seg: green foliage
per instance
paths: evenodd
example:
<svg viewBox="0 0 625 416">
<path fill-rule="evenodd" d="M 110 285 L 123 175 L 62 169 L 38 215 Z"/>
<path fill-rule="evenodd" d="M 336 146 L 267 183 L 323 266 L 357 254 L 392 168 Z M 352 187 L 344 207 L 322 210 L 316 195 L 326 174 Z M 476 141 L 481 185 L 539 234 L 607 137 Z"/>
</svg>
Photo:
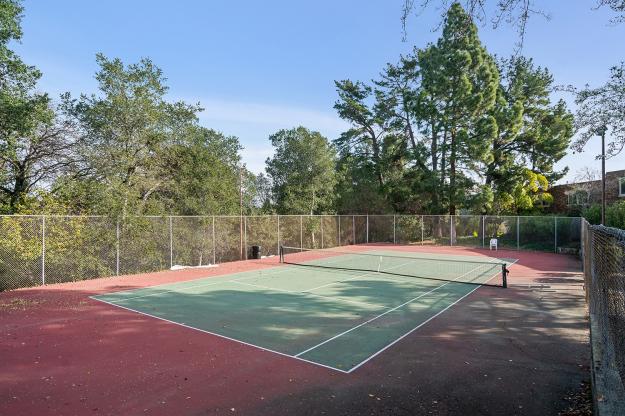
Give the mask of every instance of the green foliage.
<svg viewBox="0 0 625 416">
<path fill-rule="evenodd" d="M 41 183 L 52 181 L 58 173 L 72 163 L 71 138 L 62 123 L 57 122 L 54 112 L 50 106 L 50 100 L 47 94 L 37 92 L 35 88 L 41 74 L 36 68 L 26 65 L 8 46 L 9 41 L 18 41 L 22 36 L 21 25 L 22 9 L 20 2 L 11 0 L 0 0 L 0 212 L 13 213 L 18 211 L 18 207 L 24 205 L 27 198 Z"/>
<path fill-rule="evenodd" d="M 272 182 L 274 199 L 279 213 L 308 213 L 313 214 L 327 212 L 334 209 L 335 197 L 334 188 L 337 182 L 335 169 L 336 155 L 334 147 L 329 144 L 326 138 L 317 132 L 312 132 L 303 127 L 299 127 L 291 130 L 281 130 L 270 137 L 271 142 L 275 149 L 275 155 L 267 160 L 267 172 Z"/>
<path fill-rule="evenodd" d="M 605 215 L 606 217 L 606 226 L 625 229 L 625 201 L 620 201 L 607 206 Z M 588 220 L 592 224 L 601 224 L 601 206 L 597 204 L 594 204 L 582 211 L 582 216 Z"/>
<path fill-rule="evenodd" d="M 254 176 L 241 165 L 239 139 L 197 125 L 200 106 L 168 101 L 165 74 L 148 58 L 131 65 L 97 54 L 99 93 L 74 98 L 64 95 L 60 114 L 50 108 L 47 96 L 31 93 L 41 73 L 27 66 L 6 48 L 9 41 L 21 38 L 20 22 L 22 10 L 19 2 L 4 0 L 0 15 L 2 26 L 0 67 L 9 75 L 1 86 L 4 96 L 4 124 L 13 129 L 1 131 L 3 165 L 0 174 L 0 209 L 9 212 L 93 213 L 124 217 L 143 214 L 238 214 L 242 188 L 244 213 L 309 212 L 430 213 L 456 212 L 461 209 L 479 213 L 534 212 L 547 193 L 533 190 L 525 168 L 550 182 L 562 174 L 552 168 L 563 155 L 571 133 L 570 116 L 563 103 L 552 105 L 548 98 L 553 78 L 545 69 L 535 68 L 530 60 L 520 57 L 495 62 L 482 45 L 472 19 L 457 2 L 449 6 L 439 41 L 402 57 L 396 65 L 388 64 L 372 85 L 350 80 L 336 81 L 338 99 L 334 108 L 351 126 L 330 147 L 321 136 L 302 128 L 279 132 L 271 137 L 278 152 L 267 166 L 267 175 Z M 32 159 L 24 149 L 53 149 L 30 166 L 20 162 Z"/>
<path fill-rule="evenodd" d="M 559 179 L 567 171 L 556 172 L 553 167 L 565 154 L 573 133 L 572 116 L 563 102 L 551 103 L 549 96 L 553 88 L 553 78 L 546 69 L 535 67 L 530 59 L 519 56 L 497 62 L 481 45 L 474 22 L 458 3 L 453 3 L 447 12 L 441 36 L 436 43 L 402 57 L 397 65 L 388 65 L 373 86 L 349 80 L 336 82 L 339 99 L 335 105 L 338 114 L 353 126 L 335 141 L 340 151 L 339 168 L 342 175 L 338 190 L 342 212 L 369 206 L 365 212 L 398 212 L 455 213 L 460 209 L 482 214 L 535 213 L 551 198 L 546 191 L 548 183 Z M 355 195 L 365 195 L 367 203 L 360 204 Z"/>
<path fill-rule="evenodd" d="M 191 127 L 182 140 L 169 146 L 164 156 L 166 169 L 164 175 L 168 180 L 154 198 L 158 201 L 157 206 L 163 204 L 166 212 L 175 212 L 180 215 L 230 214 L 237 211 L 239 206 L 239 174 L 240 158 L 239 153 L 241 147 L 237 138 L 230 136 L 226 136 L 216 131 L 198 127 Z M 245 201 L 245 206 L 250 206 L 251 201 Z"/>
<path fill-rule="evenodd" d="M 606 152 L 609 157 L 619 154 L 625 146 L 625 107 L 623 103 L 625 99 L 625 61 L 613 67 L 612 66 L 610 79 L 603 86 L 596 88 L 587 87 L 581 90 L 573 90 L 576 94 L 576 102 L 578 106 L 575 123 L 579 133 L 578 137 L 572 147 L 577 151 L 581 151 L 592 137 L 598 136 L 607 130 L 609 132 Z"/>
<path fill-rule="evenodd" d="M 525 168 L 522 171 L 523 178 L 522 181 L 517 182 L 512 191 L 508 196 L 500 192 L 500 204 L 505 201 L 509 201 L 509 205 L 500 205 L 499 208 L 504 211 L 518 213 L 516 214 L 537 212 L 543 205 L 550 205 L 553 201 L 553 197 L 547 192 L 549 184 L 546 177 L 529 169 Z"/>
<path fill-rule="evenodd" d="M 72 176 L 59 178 L 56 196 L 74 205 L 73 211 L 97 213 L 120 216 L 142 214 L 217 215 L 239 213 L 239 199 L 240 181 L 243 176 L 245 210 L 249 211 L 253 205 L 255 178 L 242 167 L 239 153 L 241 149 L 238 139 L 197 125 L 197 113 L 202 109 L 197 105 L 165 101 L 167 89 L 162 71 L 146 58 L 135 64 L 125 65 L 118 59 L 110 59 L 98 54 L 97 59 L 100 69 L 96 75 L 101 93 L 74 99 L 67 93 L 64 97 L 64 112 L 81 133 L 80 152 L 82 164 L 79 168 L 85 172 L 77 183 Z"/>
<path fill-rule="evenodd" d="M 383 192 L 376 177 L 373 165 L 365 157 L 355 154 L 345 152 L 340 157 L 337 164 L 338 176 L 338 182 L 336 188 L 336 192 L 338 196 L 337 206 L 339 212 L 356 214 L 367 213 L 385 213 L 393 211 L 393 207 L 386 198 Z"/>
<path fill-rule="evenodd" d="M 518 213 L 531 212 L 541 205 L 535 203 L 548 200 L 542 198 L 533 198 L 525 191 L 528 183 L 537 182 L 528 178 L 528 169 L 543 180 L 548 182 L 558 180 L 566 171 L 554 172 L 553 165 L 565 155 L 573 132 L 572 125 L 572 116 L 562 101 L 552 105 L 549 99 L 549 94 L 552 89 L 553 80 L 551 74 L 545 69 L 535 68 L 531 60 L 521 57 L 515 57 L 508 60 L 500 60 L 499 65 L 502 75 L 502 81 L 498 90 L 497 104 L 491 112 L 497 123 L 497 134 L 493 142 L 492 149 L 493 158 L 486 166 L 486 182 L 495 194 L 495 200 L 500 202 L 491 207 L 483 207 L 483 213 Z M 542 188 L 547 189 L 543 183 Z"/>
<path fill-rule="evenodd" d="M 118 59 L 109 60 L 101 54 L 96 57 L 100 68 L 96 75 L 101 95 L 82 96 L 78 99 L 72 99 L 67 93 L 64 98 L 65 111 L 81 129 L 83 145 L 81 152 L 90 169 L 90 176 L 104 182 L 111 191 L 111 206 L 106 209 L 123 215 L 146 212 L 151 195 L 162 188 L 169 178 L 164 172 L 169 168 L 165 156 L 170 147 L 183 140 L 184 136 L 196 121 L 196 114 L 201 108 L 180 102 L 172 103 L 165 101 L 164 96 L 167 90 L 161 70 L 148 59 L 126 66 Z"/>
</svg>

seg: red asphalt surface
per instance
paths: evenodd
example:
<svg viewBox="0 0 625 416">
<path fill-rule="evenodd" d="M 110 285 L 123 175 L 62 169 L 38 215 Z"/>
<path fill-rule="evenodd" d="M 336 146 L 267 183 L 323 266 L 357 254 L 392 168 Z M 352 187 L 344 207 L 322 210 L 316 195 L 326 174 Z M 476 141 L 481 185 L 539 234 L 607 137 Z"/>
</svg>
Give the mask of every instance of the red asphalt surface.
<svg viewBox="0 0 625 416">
<path fill-rule="evenodd" d="M 213 269 L 194 269 L 97 279 L 0 293 L 0 415 L 396 415 L 556 415 L 567 407 L 564 398 L 589 379 L 587 364 L 589 360 L 588 336 L 579 259 L 564 255 L 499 250 L 498 256 L 520 260 L 510 268 L 509 289 L 482 287 L 351 374 L 344 374 L 128 311 L 90 299 L 91 295 L 275 266 L 276 259 L 227 263 Z M 484 250 L 453 247 L 386 247 L 390 249 L 481 256 L 492 254 Z M 369 249 L 371 245 L 352 247 L 356 250 Z"/>
</svg>

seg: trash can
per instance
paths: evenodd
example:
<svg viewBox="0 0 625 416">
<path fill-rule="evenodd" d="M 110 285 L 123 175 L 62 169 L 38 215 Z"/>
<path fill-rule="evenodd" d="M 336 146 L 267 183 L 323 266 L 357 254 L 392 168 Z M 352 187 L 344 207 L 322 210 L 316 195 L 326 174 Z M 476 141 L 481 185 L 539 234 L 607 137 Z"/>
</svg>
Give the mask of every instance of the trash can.
<svg viewBox="0 0 625 416">
<path fill-rule="evenodd" d="M 260 259 L 261 257 L 261 246 L 256 245 L 252 245 L 254 246 L 251 246 L 251 258 L 254 259 Z"/>
</svg>

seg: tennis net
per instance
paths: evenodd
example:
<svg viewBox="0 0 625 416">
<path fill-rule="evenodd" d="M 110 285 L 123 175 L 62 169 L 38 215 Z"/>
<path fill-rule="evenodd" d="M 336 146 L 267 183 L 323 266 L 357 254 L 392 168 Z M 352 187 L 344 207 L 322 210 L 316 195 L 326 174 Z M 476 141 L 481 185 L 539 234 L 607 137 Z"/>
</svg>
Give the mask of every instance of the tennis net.
<svg viewBox="0 0 625 416">
<path fill-rule="evenodd" d="M 357 252 L 321 249 L 306 249 L 294 247 L 280 246 L 280 262 L 285 264 L 326 269 L 342 270 L 391 275 L 396 276 L 491 286 L 507 287 L 507 277 L 508 271 L 504 260 L 495 259 L 489 262 L 428 257 L 423 257 L 416 253 L 399 253 L 395 254 L 367 252 Z"/>
</svg>

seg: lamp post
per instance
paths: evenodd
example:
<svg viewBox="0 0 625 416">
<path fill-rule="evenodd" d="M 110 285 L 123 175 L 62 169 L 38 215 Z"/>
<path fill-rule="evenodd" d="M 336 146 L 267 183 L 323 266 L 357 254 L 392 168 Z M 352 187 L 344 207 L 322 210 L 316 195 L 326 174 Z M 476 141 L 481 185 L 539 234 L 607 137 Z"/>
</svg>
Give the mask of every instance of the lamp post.
<svg viewBox="0 0 625 416">
<path fill-rule="evenodd" d="M 601 159 L 602 163 L 601 184 L 602 188 L 601 195 L 601 224 L 605 226 L 606 197 L 605 192 L 606 188 L 605 177 L 605 158 L 606 160 L 605 151 L 605 136 L 607 127 L 604 125 L 599 128 L 597 132 L 601 137 Z"/>
<path fill-rule="evenodd" d="M 240 259 L 242 260 L 245 258 L 244 251 L 243 232 L 244 234 L 243 225 L 243 164 L 239 168 L 239 180 L 240 214 Z"/>
</svg>

